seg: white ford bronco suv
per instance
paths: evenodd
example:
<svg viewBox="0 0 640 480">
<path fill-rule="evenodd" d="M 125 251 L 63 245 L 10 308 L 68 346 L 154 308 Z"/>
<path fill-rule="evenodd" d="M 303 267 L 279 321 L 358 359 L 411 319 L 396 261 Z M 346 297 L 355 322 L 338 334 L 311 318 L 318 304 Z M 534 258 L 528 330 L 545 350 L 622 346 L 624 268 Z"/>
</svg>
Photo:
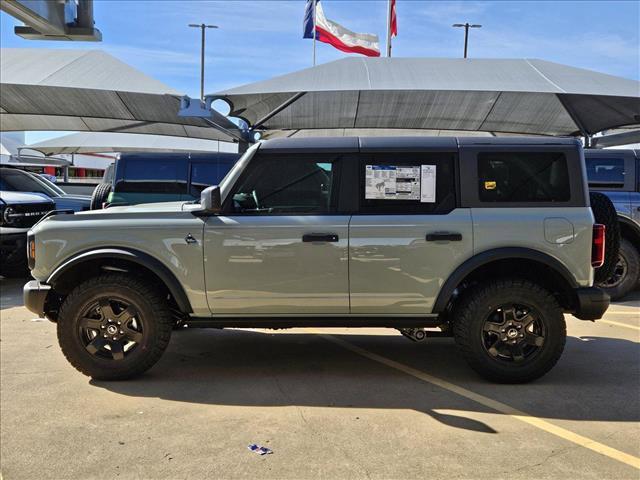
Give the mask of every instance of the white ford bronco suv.
<svg viewBox="0 0 640 480">
<path fill-rule="evenodd" d="M 497 382 L 526 382 L 550 371 L 561 355 L 566 339 L 565 312 L 585 320 L 600 319 L 610 303 L 607 295 L 593 286 L 595 269 L 604 259 L 604 226 L 595 224 L 589 200 L 582 147 L 577 140 L 540 138 L 403 138 L 333 138 L 275 139 L 252 145 L 219 185 L 204 189 L 200 201 L 123 206 L 73 214 L 51 215 L 34 226 L 28 236 L 28 254 L 33 280 L 24 286 L 25 306 L 56 323 L 60 347 L 74 368 L 97 379 L 124 379 L 144 372 L 158 360 L 168 344 L 174 326 L 179 320 L 191 327 L 393 327 L 415 341 L 431 335 L 454 337 L 461 353 L 476 372 Z"/>
</svg>

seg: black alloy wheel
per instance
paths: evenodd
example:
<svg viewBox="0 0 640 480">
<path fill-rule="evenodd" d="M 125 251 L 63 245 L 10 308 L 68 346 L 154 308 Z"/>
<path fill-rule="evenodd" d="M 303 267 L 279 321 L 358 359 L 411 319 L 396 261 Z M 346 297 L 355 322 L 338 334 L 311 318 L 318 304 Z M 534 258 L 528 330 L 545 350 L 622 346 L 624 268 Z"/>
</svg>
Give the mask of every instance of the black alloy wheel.
<svg viewBox="0 0 640 480">
<path fill-rule="evenodd" d="M 544 326 L 535 310 L 528 306 L 517 304 L 508 304 L 496 309 L 487 316 L 484 322 L 482 334 L 482 343 L 487 354 L 496 361 L 522 363 L 532 359 L 539 352 L 545 341 L 545 330 Z"/>
<path fill-rule="evenodd" d="M 123 299 L 113 298 L 102 298 L 87 307 L 81 318 L 78 331 L 81 340 L 88 352 L 101 358 L 116 361 L 124 360 L 126 356 L 130 354 L 142 343 L 144 334 L 144 321 L 133 306 Z"/>
</svg>

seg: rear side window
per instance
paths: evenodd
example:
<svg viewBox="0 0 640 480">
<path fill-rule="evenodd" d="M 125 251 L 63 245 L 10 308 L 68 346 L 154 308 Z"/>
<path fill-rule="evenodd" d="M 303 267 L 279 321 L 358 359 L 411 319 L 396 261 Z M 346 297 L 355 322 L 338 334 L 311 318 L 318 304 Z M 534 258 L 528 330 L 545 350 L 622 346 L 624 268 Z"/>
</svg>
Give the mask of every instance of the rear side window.
<svg viewBox="0 0 640 480">
<path fill-rule="evenodd" d="M 337 174 L 338 160 L 320 155 L 304 154 L 297 155 L 289 154 L 282 155 L 270 154 L 252 160 L 249 171 L 239 181 L 231 196 L 232 202 L 229 209 L 231 213 L 258 215 L 279 215 L 324 214 L 332 212 L 335 202 L 335 192 L 334 185 Z"/>
<path fill-rule="evenodd" d="M 594 186 L 619 187 L 623 187 L 625 182 L 625 163 L 624 158 L 595 158 L 591 156 L 585 159 L 589 184 Z"/>
<path fill-rule="evenodd" d="M 359 213 L 367 214 L 446 214 L 456 207 L 454 163 L 454 153 L 408 152 L 396 153 L 364 154 L 360 161 Z"/>
<path fill-rule="evenodd" d="M 151 158 L 139 159 L 132 158 L 126 161 L 124 172 L 124 178 L 119 181 L 116 185 L 116 191 L 123 192 L 158 193 L 183 194 L 187 191 L 187 162 L 174 159 Z"/>
<path fill-rule="evenodd" d="M 570 185 L 566 158 L 563 153 L 555 152 L 480 152 L 478 156 L 478 177 L 479 199 L 483 202 L 565 202 L 571 199 Z"/>
</svg>

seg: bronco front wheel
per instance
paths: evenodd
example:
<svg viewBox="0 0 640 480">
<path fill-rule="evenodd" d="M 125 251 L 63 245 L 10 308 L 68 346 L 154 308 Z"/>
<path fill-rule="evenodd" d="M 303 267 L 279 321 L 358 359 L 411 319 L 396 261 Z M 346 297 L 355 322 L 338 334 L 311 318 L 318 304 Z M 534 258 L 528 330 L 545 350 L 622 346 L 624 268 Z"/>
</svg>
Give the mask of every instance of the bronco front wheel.
<svg viewBox="0 0 640 480">
<path fill-rule="evenodd" d="M 116 380 L 129 378 L 144 372 L 156 363 L 166 348 L 170 339 L 173 322 L 164 298 L 154 289 L 140 279 L 120 274 L 104 274 L 83 282 L 70 293 L 61 306 L 57 322 L 58 339 L 64 355 L 75 368 L 84 374 L 100 380 Z"/>
<path fill-rule="evenodd" d="M 534 283 L 524 280 L 515 279 L 493 281 L 467 293 L 456 310 L 454 321 L 454 335 L 460 350 L 471 367 L 484 377 L 496 382 L 509 383 L 520 383 L 530 381 L 544 375 L 556 364 L 562 353 L 566 338 L 566 326 L 562 310 L 556 299 L 547 291 Z"/>
</svg>

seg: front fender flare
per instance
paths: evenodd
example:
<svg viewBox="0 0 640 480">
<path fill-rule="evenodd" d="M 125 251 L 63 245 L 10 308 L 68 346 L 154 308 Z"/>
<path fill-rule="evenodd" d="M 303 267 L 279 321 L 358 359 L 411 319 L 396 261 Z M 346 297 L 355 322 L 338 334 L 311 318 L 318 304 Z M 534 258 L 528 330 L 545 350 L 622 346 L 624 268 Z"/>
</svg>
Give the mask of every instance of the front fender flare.
<svg viewBox="0 0 640 480">
<path fill-rule="evenodd" d="M 78 254 L 67 260 L 57 268 L 53 272 L 47 279 L 46 284 L 55 286 L 56 281 L 63 277 L 66 272 L 82 263 L 93 261 L 97 259 L 114 259 L 123 260 L 134 263 L 146 268 L 155 274 L 165 285 L 176 302 L 181 311 L 187 313 L 192 313 L 192 308 L 188 298 L 182 286 L 173 273 L 158 259 L 146 253 L 132 249 L 120 248 L 101 248 L 83 252 Z"/>
</svg>

